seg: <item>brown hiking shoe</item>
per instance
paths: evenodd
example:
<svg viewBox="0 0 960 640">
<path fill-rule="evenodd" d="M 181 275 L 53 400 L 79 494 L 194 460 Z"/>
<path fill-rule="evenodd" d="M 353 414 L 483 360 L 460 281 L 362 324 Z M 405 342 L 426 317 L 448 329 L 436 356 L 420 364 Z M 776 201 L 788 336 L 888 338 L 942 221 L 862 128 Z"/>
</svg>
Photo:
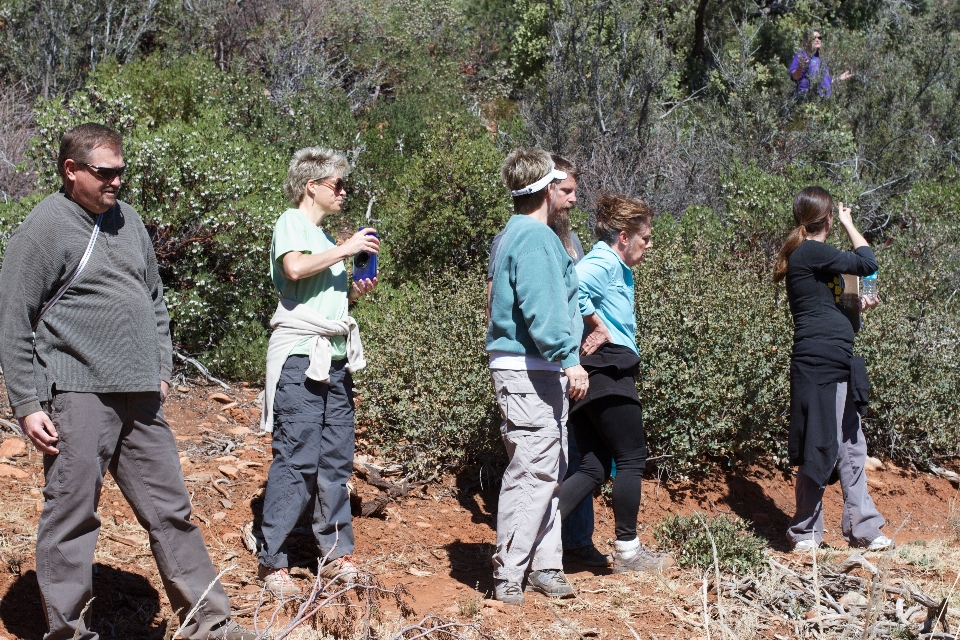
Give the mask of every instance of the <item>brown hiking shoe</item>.
<svg viewBox="0 0 960 640">
<path fill-rule="evenodd" d="M 214 630 L 210 636 L 210 640 L 256 640 L 258 634 L 251 630 L 240 625 L 236 622 L 232 620 L 228 620 L 218 629 Z"/>
<path fill-rule="evenodd" d="M 346 555 L 332 560 L 322 567 L 320 574 L 323 578 L 337 582 L 346 583 L 356 582 L 359 577 L 360 572 L 351 555 Z"/>
<path fill-rule="evenodd" d="M 286 568 L 273 569 L 260 565 L 258 567 L 258 578 L 262 580 L 268 591 L 277 597 L 283 599 L 301 595 L 301 590 L 291 578 Z"/>
<path fill-rule="evenodd" d="M 624 558 L 620 554 L 615 551 L 613 555 L 614 560 L 613 567 L 613 573 L 623 573 L 633 571 L 661 571 L 674 565 L 675 561 L 671 556 L 652 552 L 647 549 L 641 544 L 634 555 Z"/>
</svg>

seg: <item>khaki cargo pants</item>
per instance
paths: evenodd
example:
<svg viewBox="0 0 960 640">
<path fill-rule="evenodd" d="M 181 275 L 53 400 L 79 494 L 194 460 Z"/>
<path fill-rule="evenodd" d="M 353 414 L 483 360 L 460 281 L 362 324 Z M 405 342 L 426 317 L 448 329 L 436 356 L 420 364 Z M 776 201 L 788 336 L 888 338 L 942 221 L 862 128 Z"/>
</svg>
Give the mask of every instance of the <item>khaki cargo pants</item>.
<svg viewBox="0 0 960 640">
<path fill-rule="evenodd" d="M 509 461 L 503 477 L 497 517 L 497 550 L 493 559 L 495 579 L 522 583 L 528 570 L 562 569 L 561 525 L 558 504 L 561 483 L 567 469 L 566 450 L 567 445 L 568 381 L 562 372 L 493 369 L 491 373 L 500 409 L 504 419 L 501 430 Z"/>
</svg>

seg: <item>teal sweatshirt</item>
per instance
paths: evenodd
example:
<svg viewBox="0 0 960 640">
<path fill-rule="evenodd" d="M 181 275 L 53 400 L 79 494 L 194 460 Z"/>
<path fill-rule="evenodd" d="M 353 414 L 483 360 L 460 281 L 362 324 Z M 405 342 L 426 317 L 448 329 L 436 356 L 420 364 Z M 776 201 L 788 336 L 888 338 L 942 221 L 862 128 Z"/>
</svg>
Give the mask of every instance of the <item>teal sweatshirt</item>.
<svg viewBox="0 0 960 640">
<path fill-rule="evenodd" d="M 513 215 L 506 226 L 494 263 L 490 306 L 491 316 L 486 339 L 486 350 L 542 357 L 549 362 L 558 362 L 563 369 L 579 364 L 579 348 L 584 325 L 578 306 L 578 281 L 573 262 L 552 230 L 546 225 L 526 215 Z"/>
</svg>

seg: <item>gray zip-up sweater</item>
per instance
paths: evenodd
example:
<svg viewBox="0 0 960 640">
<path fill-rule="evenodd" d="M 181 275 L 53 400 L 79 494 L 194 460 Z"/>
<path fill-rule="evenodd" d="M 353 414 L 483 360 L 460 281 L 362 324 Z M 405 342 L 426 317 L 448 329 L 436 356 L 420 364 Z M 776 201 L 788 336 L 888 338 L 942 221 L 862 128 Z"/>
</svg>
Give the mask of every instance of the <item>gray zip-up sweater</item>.
<svg viewBox="0 0 960 640">
<path fill-rule="evenodd" d="M 101 231 L 87 265 L 68 290 L 43 318 L 36 332 L 36 355 L 31 344 L 31 326 L 43 304 L 55 293 L 78 264 L 88 244 L 96 218 L 60 191 L 47 197 L 33 209 L 8 240 L 0 272 L 0 358 L 11 407 L 18 419 L 42 409 L 40 403 L 50 399 L 53 391 L 100 392 L 132 392 L 159 391 L 161 379 L 169 382 L 172 370 L 172 348 L 167 311 L 152 242 L 137 212 L 123 201 L 104 214 Z"/>
</svg>

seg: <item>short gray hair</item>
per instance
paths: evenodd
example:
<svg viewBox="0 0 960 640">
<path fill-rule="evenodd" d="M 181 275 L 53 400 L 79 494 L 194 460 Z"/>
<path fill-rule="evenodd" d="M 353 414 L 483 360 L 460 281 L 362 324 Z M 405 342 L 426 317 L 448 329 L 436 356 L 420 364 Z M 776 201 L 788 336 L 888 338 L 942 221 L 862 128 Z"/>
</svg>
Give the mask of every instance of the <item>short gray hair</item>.
<svg viewBox="0 0 960 640">
<path fill-rule="evenodd" d="M 296 206 L 302 201 L 308 180 L 322 181 L 339 172 L 341 177 L 346 178 L 350 171 L 350 165 L 344 155 L 331 149 L 317 146 L 301 149 L 294 153 L 289 165 L 287 176 L 284 183 L 284 192 L 290 203 Z"/>
</svg>

